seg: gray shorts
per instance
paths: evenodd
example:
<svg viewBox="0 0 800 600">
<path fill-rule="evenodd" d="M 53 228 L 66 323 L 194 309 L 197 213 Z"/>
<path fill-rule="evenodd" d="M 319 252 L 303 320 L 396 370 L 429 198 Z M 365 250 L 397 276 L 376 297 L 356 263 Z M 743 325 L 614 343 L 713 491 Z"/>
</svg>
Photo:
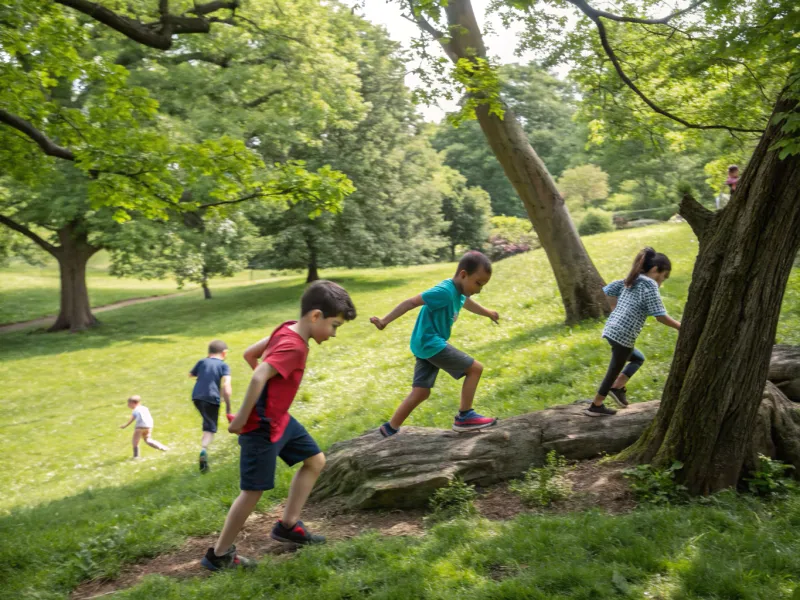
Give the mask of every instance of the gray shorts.
<svg viewBox="0 0 800 600">
<path fill-rule="evenodd" d="M 440 369 L 444 370 L 455 379 L 459 379 L 465 376 L 467 369 L 475 362 L 472 357 L 448 344 L 442 351 L 426 359 L 417 357 L 412 386 L 429 389 L 433 387 Z"/>
</svg>

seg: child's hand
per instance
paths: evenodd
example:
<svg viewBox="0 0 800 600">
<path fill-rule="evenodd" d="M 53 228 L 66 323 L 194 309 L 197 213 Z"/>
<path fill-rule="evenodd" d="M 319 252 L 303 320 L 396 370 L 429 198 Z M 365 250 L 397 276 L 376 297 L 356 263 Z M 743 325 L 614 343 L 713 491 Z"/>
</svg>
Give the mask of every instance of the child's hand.
<svg viewBox="0 0 800 600">
<path fill-rule="evenodd" d="M 373 325 L 375 325 L 378 330 L 383 330 L 386 326 L 383 322 L 379 317 L 372 317 L 371 316 L 370 321 Z"/>
<path fill-rule="evenodd" d="M 488 316 L 495 324 L 499 324 L 499 313 L 496 311 L 487 311 L 489 312 Z"/>
</svg>

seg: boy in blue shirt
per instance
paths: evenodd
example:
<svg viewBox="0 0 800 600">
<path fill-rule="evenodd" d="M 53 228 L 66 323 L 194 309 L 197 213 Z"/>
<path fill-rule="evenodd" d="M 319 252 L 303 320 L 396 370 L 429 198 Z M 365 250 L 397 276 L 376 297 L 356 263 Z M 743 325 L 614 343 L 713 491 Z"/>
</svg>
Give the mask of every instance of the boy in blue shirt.
<svg viewBox="0 0 800 600">
<path fill-rule="evenodd" d="M 498 312 L 485 309 L 472 299 L 489 282 L 492 272 L 491 262 L 482 252 L 470 251 L 461 258 L 455 276 L 414 297 L 402 302 L 384 318 L 373 317 L 369 320 L 380 330 L 396 319 L 412 309 L 422 306 L 411 337 L 410 347 L 416 361 L 411 393 L 405 398 L 390 420 L 380 427 L 380 432 L 385 438 L 394 435 L 413 410 L 429 397 L 440 368 L 456 379 L 465 378 L 462 389 L 460 409 L 454 420 L 453 429 L 458 432 L 477 430 L 494 425 L 498 419 L 480 415 L 471 408 L 483 368 L 482 364 L 448 343 L 452 327 L 462 307 L 475 314 L 488 317 L 497 324 L 499 317 Z"/>
<path fill-rule="evenodd" d="M 214 340 L 208 346 L 208 357 L 199 361 L 190 372 L 189 376 L 197 379 L 194 386 L 192 394 L 193 403 L 201 415 L 202 419 L 202 431 L 201 450 L 199 458 L 199 469 L 203 473 L 208 472 L 208 447 L 213 440 L 216 432 L 220 405 L 220 396 L 226 403 L 226 415 L 231 412 L 230 400 L 232 392 L 230 367 L 224 361 L 227 355 L 228 348 L 224 341 Z"/>
</svg>

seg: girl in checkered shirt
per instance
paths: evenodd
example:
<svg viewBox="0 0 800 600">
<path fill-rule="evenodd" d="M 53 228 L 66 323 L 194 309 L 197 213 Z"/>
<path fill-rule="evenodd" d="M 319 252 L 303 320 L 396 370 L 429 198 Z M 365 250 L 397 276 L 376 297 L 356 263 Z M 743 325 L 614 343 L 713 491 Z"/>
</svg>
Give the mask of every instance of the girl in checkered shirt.
<svg viewBox="0 0 800 600">
<path fill-rule="evenodd" d="M 648 316 L 652 316 L 662 323 L 679 331 L 681 323 L 671 318 L 664 307 L 659 292 L 659 287 L 670 276 L 671 264 L 667 256 L 647 247 L 638 253 L 628 276 L 623 280 L 614 281 L 603 288 L 611 304 L 612 312 L 604 328 L 602 336 L 611 344 L 612 356 L 606 375 L 591 405 L 586 411 L 587 416 L 612 416 L 617 412 L 605 406 L 604 401 L 609 393 L 620 407 L 628 406 L 625 385 L 641 366 L 645 359 L 644 355 L 633 346 Z"/>
</svg>

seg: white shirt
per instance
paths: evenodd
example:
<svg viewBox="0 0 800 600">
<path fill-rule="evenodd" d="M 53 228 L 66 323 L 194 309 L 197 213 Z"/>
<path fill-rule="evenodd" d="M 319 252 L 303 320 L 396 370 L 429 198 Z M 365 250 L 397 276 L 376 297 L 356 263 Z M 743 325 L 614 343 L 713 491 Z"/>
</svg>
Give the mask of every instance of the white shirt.
<svg viewBox="0 0 800 600">
<path fill-rule="evenodd" d="M 135 428 L 153 428 L 154 422 L 149 410 L 147 407 L 141 405 L 133 410 L 132 415 L 136 421 Z"/>
</svg>

